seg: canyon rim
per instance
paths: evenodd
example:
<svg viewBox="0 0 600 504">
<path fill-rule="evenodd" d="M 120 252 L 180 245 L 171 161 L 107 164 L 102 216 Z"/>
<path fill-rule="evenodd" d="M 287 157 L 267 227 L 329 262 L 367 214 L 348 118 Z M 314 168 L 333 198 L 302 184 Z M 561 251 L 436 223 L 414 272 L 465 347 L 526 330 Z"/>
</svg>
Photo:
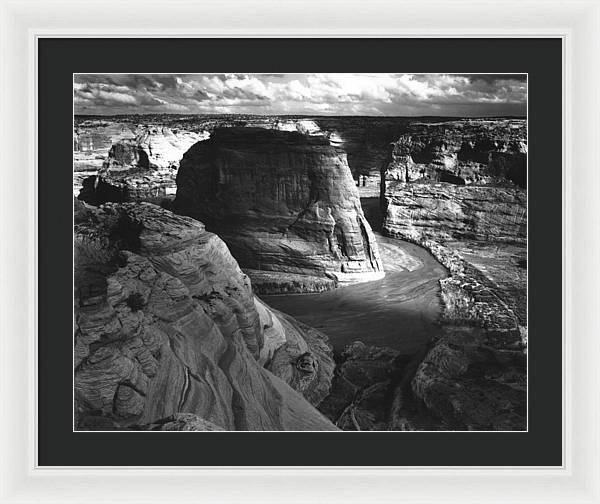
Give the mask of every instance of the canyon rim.
<svg viewBox="0 0 600 504">
<path fill-rule="evenodd" d="M 74 74 L 73 138 L 74 266 L 73 426 L 78 431 L 527 431 L 527 74 L 374 74 Z"/>
</svg>

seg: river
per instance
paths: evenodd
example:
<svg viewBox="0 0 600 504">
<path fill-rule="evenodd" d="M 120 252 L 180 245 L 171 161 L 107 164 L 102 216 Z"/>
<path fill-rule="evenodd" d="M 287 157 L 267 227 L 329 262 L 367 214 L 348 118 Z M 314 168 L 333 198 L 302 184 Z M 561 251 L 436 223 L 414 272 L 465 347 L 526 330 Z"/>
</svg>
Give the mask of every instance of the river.
<svg viewBox="0 0 600 504">
<path fill-rule="evenodd" d="M 398 350 L 404 354 L 412 354 L 428 342 L 438 330 L 437 321 L 441 308 L 438 280 L 447 276 L 447 271 L 428 251 L 414 244 L 395 239 L 385 237 L 375 231 L 386 276 L 380 280 L 356 284 L 321 293 L 309 294 L 267 295 L 261 296 L 266 303 L 325 333 L 336 351 L 340 351 L 348 344 L 358 339 L 368 345 L 387 346 Z"/>
</svg>

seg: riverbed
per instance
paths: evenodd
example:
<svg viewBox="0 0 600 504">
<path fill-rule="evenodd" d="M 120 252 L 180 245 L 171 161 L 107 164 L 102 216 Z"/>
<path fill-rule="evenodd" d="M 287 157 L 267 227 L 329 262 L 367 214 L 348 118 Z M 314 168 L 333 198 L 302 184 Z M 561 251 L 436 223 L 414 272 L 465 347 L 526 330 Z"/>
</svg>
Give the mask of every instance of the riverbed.
<svg viewBox="0 0 600 504">
<path fill-rule="evenodd" d="M 441 301 L 439 297 L 439 280 L 448 276 L 446 269 L 426 250 L 414 244 L 376 234 L 386 276 L 380 280 L 356 284 L 321 293 L 309 294 L 267 295 L 261 296 L 266 303 L 325 333 L 336 351 L 340 352 L 345 346 L 358 339 L 368 345 L 385 346 L 399 350 L 402 354 L 412 354 L 427 343 L 439 329 L 437 323 L 441 310 Z"/>
</svg>

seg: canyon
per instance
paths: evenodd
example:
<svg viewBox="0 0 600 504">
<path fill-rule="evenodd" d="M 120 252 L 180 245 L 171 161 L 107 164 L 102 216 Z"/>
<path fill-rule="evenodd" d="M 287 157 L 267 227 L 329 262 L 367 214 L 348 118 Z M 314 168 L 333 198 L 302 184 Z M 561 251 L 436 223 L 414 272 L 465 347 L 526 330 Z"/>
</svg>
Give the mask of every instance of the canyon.
<svg viewBox="0 0 600 504">
<path fill-rule="evenodd" d="M 432 346 L 419 365 L 411 382 L 412 392 L 427 406 L 428 410 L 444 420 L 453 429 L 484 430 L 526 430 L 527 376 L 527 247 L 526 138 L 524 122 L 508 121 L 466 121 L 437 124 L 416 124 L 392 146 L 388 165 L 381 168 L 381 207 L 385 215 L 382 228 L 385 235 L 416 243 L 429 251 L 451 274 L 440 282 L 443 309 L 439 333 L 432 339 Z"/>
<path fill-rule="evenodd" d="M 206 139 L 214 129 L 226 127 L 255 127 L 300 133 L 311 136 L 324 136 L 333 145 L 343 150 L 347 155 L 347 161 L 361 196 L 378 196 L 380 187 L 380 170 L 383 165 L 388 164 L 389 146 L 405 133 L 414 120 L 405 117 L 319 116 L 267 116 L 234 114 L 202 115 L 151 114 L 142 116 L 134 115 L 109 116 L 74 116 L 74 170 L 79 173 L 76 178 L 76 196 L 81 186 L 82 179 L 91 175 L 101 168 L 112 145 L 123 141 L 135 143 L 136 138 L 144 136 L 147 131 L 172 131 L 174 136 L 197 135 Z M 421 122 L 434 122 L 440 118 L 420 118 Z"/>
<path fill-rule="evenodd" d="M 218 430 L 525 430 L 527 403 L 527 138 L 525 119 L 477 119 L 257 116 L 164 116 L 76 117 L 74 135 L 76 330 L 75 361 L 76 423 L 77 429 Z"/>
</svg>

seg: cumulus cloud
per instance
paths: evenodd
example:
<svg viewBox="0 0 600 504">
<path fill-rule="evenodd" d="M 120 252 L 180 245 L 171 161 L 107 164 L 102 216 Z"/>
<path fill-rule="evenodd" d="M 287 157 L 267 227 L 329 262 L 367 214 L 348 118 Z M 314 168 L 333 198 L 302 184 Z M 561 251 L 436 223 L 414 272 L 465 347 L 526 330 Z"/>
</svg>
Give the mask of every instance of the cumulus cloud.
<svg viewBox="0 0 600 504">
<path fill-rule="evenodd" d="M 76 114 L 188 113 L 193 114 L 220 114 L 361 115 L 410 116 L 427 115 L 460 116 L 526 115 L 527 91 L 526 75 L 522 74 L 336 74 L 158 74 L 76 74 L 74 80 L 74 105 Z"/>
</svg>

